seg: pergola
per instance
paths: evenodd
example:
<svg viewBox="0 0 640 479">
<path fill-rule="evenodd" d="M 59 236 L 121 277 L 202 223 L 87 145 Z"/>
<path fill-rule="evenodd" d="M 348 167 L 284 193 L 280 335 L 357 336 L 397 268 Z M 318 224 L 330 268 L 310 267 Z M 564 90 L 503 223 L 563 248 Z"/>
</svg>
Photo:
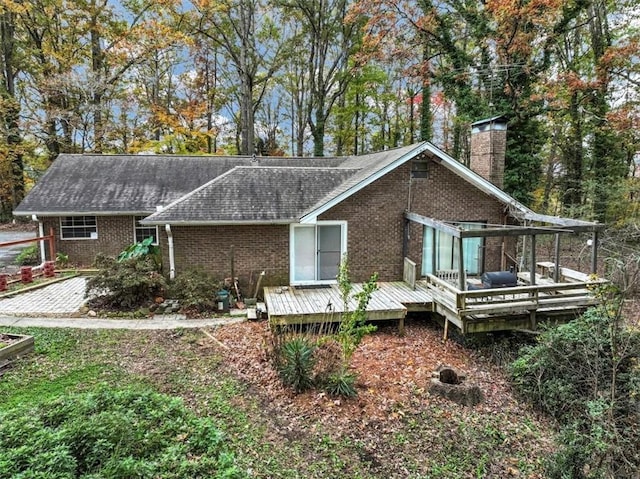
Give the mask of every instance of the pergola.
<svg viewBox="0 0 640 479">
<path fill-rule="evenodd" d="M 557 284 L 560 273 L 560 258 L 561 236 L 564 234 L 591 233 L 591 269 L 590 273 L 595 274 L 597 270 L 598 233 L 605 228 L 603 224 L 547 215 L 538 214 L 530 210 L 519 209 L 512 212 L 511 216 L 520 221 L 523 225 L 488 225 L 482 228 L 463 229 L 454 222 L 439 220 L 408 211 L 405 212 L 405 257 L 408 243 L 408 223 L 412 222 L 424 225 L 449 235 L 457 242 L 459 254 L 458 259 L 458 287 L 461 291 L 466 289 L 465 278 L 465 263 L 463 243 L 464 238 L 513 237 L 523 236 L 529 239 L 530 279 L 531 285 L 535 285 L 536 261 L 536 237 L 540 235 L 555 235 L 554 262 L 553 279 Z M 431 248 L 433 256 L 431 273 L 435 275 L 436 263 L 436 234 L 432 236 L 433 243 Z"/>
</svg>

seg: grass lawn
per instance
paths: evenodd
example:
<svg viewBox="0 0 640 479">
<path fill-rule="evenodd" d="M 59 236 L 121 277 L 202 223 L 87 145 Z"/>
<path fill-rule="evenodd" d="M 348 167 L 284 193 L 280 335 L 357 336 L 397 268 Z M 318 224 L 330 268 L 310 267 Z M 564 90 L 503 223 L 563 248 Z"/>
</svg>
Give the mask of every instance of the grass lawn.
<svg viewBox="0 0 640 479">
<path fill-rule="evenodd" d="M 89 391 L 105 385 L 112 387 L 139 386 L 183 399 L 186 405 L 200 417 L 212 418 L 222 432 L 239 468 L 246 477 L 271 478 L 422 478 L 543 477 L 543 459 L 553 448 L 553 429 L 513 398 L 503 378 L 484 361 L 459 347 L 414 343 L 418 339 L 438 342 L 439 333 L 423 326 L 408 326 L 406 339 L 396 336 L 392 327 L 384 328 L 366 339 L 353 361 L 362 376 L 357 399 L 337 400 L 316 391 L 297 396 L 281 388 L 262 349 L 267 331 L 264 323 L 247 323 L 214 329 L 162 331 L 76 330 L 3 327 L 1 331 L 35 335 L 36 352 L 17 363 L 0 378 L 0 410 L 57 397 L 66 392 Z M 487 401 L 480 407 L 466 408 L 430 396 L 425 386 L 433 366 L 427 358 L 408 354 L 445 347 L 455 356 L 466 355 L 458 366 L 481 379 Z M 381 358 L 387 358 L 387 364 L 376 365 Z"/>
</svg>

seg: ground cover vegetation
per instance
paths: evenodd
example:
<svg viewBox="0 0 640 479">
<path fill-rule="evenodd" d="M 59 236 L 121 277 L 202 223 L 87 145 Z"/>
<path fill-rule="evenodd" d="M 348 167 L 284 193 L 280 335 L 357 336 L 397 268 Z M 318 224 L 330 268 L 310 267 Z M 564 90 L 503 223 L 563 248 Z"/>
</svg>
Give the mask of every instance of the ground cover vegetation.
<svg viewBox="0 0 640 479">
<path fill-rule="evenodd" d="M 440 342 L 441 330 L 425 320 L 408 321 L 406 335 L 400 338 L 394 325 L 382 325 L 379 330 L 365 336 L 352 356 L 351 369 L 357 376 L 355 398 L 334 397 L 318 389 L 297 394 L 283 386 L 264 345 L 271 332 L 266 322 L 242 323 L 215 328 L 168 331 L 105 331 L 10 328 L 6 331 L 32 334 L 36 339 L 36 352 L 15 363 L 0 379 L 0 410 L 3 431 L 15 431 L 5 439 L 32 444 L 18 426 L 55 416 L 59 422 L 58 438 L 69 432 L 83 414 L 104 399 L 104 421 L 137 417 L 144 434 L 130 421 L 121 447 L 112 449 L 108 433 L 95 447 L 124 457 L 129 438 L 142 434 L 150 440 L 137 446 L 168 447 L 166 455 L 156 456 L 158 466 L 161 458 L 176 457 L 175 466 L 191 461 L 199 468 L 200 447 L 212 447 L 219 470 L 232 465 L 241 477 L 284 478 L 382 478 L 545 477 L 543 462 L 555 447 L 552 425 L 512 395 L 507 376 L 483 357 L 455 342 Z M 432 372 L 443 360 L 463 371 L 485 391 L 485 403 L 469 409 L 430 395 L 426 388 Z M 33 445 L 35 453 L 28 464 L 44 468 L 63 452 L 62 445 L 46 454 Z M 198 438 L 201 428 L 215 437 L 211 444 L 191 444 L 189 437 Z M 126 463 L 145 471 L 144 454 L 130 451 L 133 458 Z M 155 435 L 173 428 L 174 420 L 182 426 L 177 434 Z M 32 418 L 17 419 L 18 412 L 31 411 Z M 38 437 L 44 441 L 52 431 L 42 431 Z M 87 446 L 94 435 L 87 431 L 84 438 Z M 16 453 L 2 447 L 0 456 Z M 113 456 L 105 453 L 103 465 Z M 173 477 L 195 477 L 176 473 Z M 88 418 L 96 423 L 101 417 Z"/>
<path fill-rule="evenodd" d="M 476 2 L 443 1 L 333 0 L 328 2 L 249 0 L 245 1 L 79 2 L 64 0 L 36 0 L 28 2 L 5 1 L 0 10 L 0 216 L 6 217 L 58 153 L 106 152 L 135 154 L 140 152 L 290 155 L 356 154 L 430 139 L 465 164 L 469 159 L 468 132 L 471 121 L 506 114 L 509 124 L 505 189 L 519 200 L 539 206 L 542 212 L 624 223 L 637 219 L 637 182 L 632 173 L 640 140 L 638 124 L 639 14 L 635 1 L 498 1 Z"/>
</svg>

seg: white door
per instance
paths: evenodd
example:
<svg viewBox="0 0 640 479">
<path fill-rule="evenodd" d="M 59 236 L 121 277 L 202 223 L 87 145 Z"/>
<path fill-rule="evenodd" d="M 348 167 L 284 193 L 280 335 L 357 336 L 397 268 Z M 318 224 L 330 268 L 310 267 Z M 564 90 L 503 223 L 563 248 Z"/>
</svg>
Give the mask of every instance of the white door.
<svg viewBox="0 0 640 479">
<path fill-rule="evenodd" d="M 293 225 L 291 231 L 291 284 L 335 281 L 337 276 L 341 259 L 346 249 L 346 223 L 333 223 L 310 225 Z"/>
</svg>

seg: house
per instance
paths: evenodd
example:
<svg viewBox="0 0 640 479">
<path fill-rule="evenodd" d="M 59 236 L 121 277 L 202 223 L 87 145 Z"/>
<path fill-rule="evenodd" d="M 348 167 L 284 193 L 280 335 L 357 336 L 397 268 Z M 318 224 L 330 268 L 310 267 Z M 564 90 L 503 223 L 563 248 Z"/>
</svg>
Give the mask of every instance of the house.
<svg viewBox="0 0 640 479">
<path fill-rule="evenodd" d="M 381 281 L 401 280 L 405 272 L 405 258 L 410 258 L 419 277 L 442 271 L 457 271 L 461 289 L 465 289 L 465 277 L 516 268 L 515 234 L 529 234 L 533 242 L 537 234 L 583 230 L 597 232 L 598 227 L 590 223 L 539 215 L 501 191 L 506 143 L 506 121 L 497 117 L 473 124 L 471 168 L 466 167 L 429 142 L 364 155 L 339 158 L 206 157 L 106 155 L 60 155 L 15 211 L 13 215 L 34 217 L 45 231 L 54 230 L 56 238 L 55 250 L 67 254 L 72 262 L 90 264 L 99 252 L 115 256 L 128 245 L 152 235 L 161 248 L 164 267 L 171 276 L 201 266 L 220 278 L 235 276 L 246 286 L 264 270 L 264 283 L 297 286 L 334 283 L 341 257 L 348 252 L 352 281 L 365 281 L 375 270 Z M 536 230 L 532 224 L 552 225 Z"/>
</svg>

